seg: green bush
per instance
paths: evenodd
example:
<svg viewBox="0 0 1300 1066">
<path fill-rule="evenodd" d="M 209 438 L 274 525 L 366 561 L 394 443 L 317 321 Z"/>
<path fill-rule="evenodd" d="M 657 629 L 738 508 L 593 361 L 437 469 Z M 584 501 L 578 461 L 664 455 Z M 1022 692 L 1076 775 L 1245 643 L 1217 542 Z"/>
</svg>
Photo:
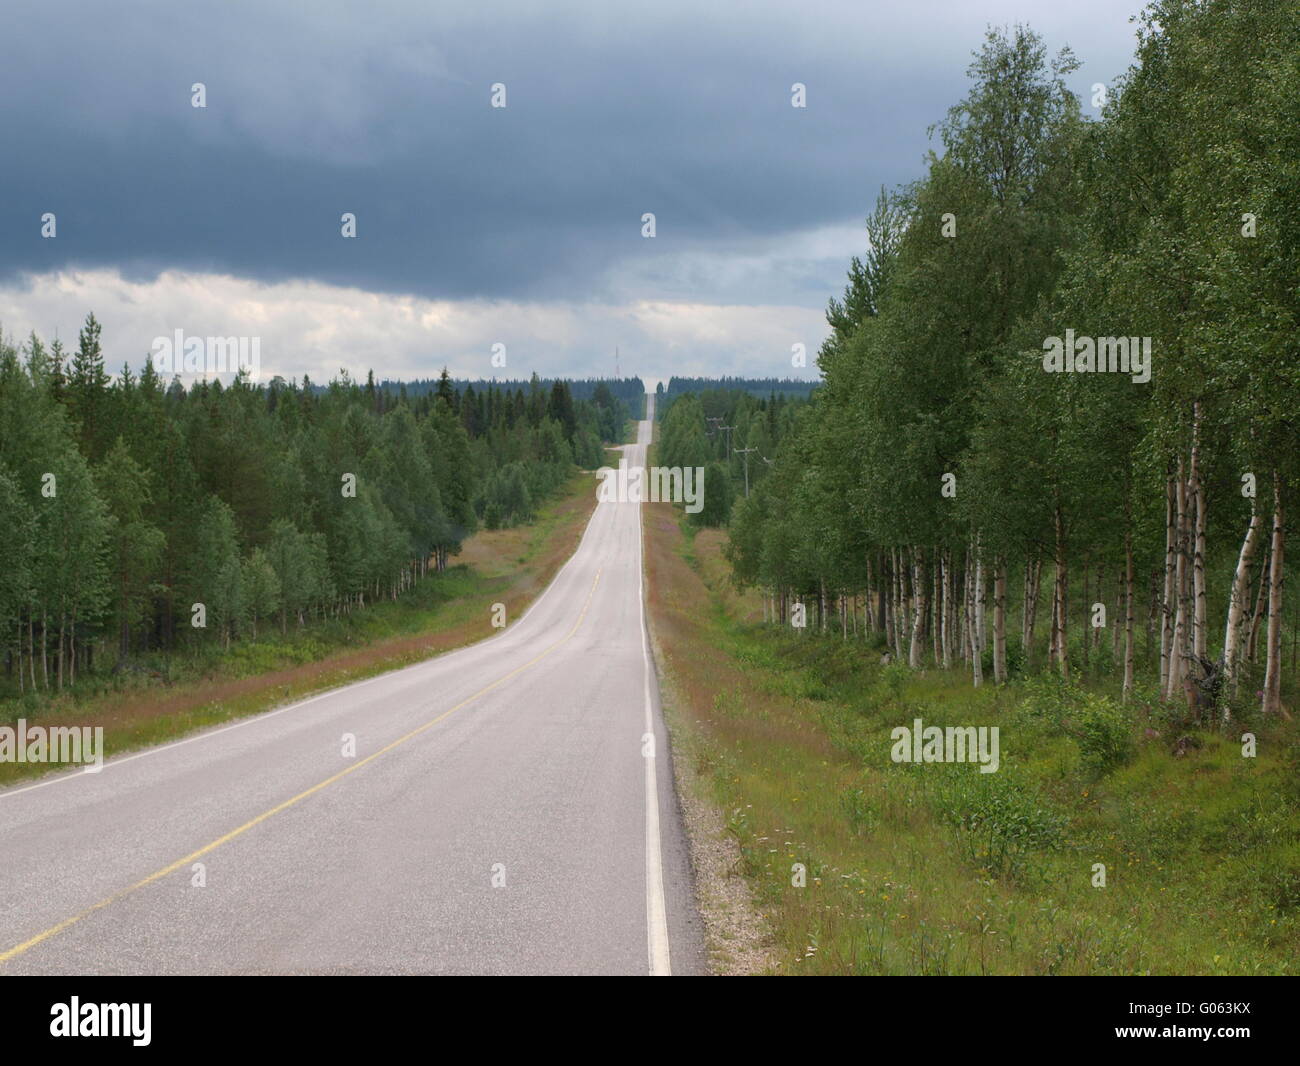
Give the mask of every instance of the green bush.
<svg viewBox="0 0 1300 1066">
<path fill-rule="evenodd" d="M 1056 850 L 1061 847 L 1068 818 L 1048 807 L 1041 798 L 1005 772 L 984 774 L 963 766 L 952 767 L 932 790 L 932 805 L 941 819 L 957 831 L 958 845 L 966 859 L 997 876 L 1016 875 L 1023 871 L 1027 861 L 1035 852 Z"/>
<path fill-rule="evenodd" d="M 1133 723 L 1123 709 L 1111 698 L 1103 694 L 1087 693 L 1070 717 L 1077 731 L 1075 736 L 1080 748 L 1082 766 L 1090 775 L 1099 776 L 1124 763 L 1133 755 Z"/>
<path fill-rule="evenodd" d="M 1026 698 L 1022 709 L 1030 716 L 1050 720 L 1058 731 L 1071 737 L 1079 746 L 1081 767 L 1088 776 L 1099 776 L 1126 762 L 1134 752 L 1134 723 L 1129 713 L 1108 695 L 1084 691 L 1054 675 L 1043 675 L 1025 681 Z"/>
<path fill-rule="evenodd" d="M 894 662 L 882 668 L 880 674 L 879 682 L 891 703 L 900 705 L 905 687 L 914 675 L 906 663 Z"/>
</svg>

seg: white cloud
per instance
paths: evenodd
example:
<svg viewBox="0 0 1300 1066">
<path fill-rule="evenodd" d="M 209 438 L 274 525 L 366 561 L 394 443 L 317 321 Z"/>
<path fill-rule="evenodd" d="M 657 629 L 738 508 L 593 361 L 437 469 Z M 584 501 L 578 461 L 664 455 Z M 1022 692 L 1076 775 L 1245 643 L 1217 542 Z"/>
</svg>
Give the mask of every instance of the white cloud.
<svg viewBox="0 0 1300 1066">
<path fill-rule="evenodd" d="M 127 361 L 138 371 L 157 337 L 170 337 L 179 329 L 187 336 L 259 337 L 262 381 L 274 375 L 325 382 L 342 368 L 360 379 L 372 368 L 378 378 L 405 379 L 435 376 L 445 364 L 456 377 L 497 377 L 613 375 L 616 346 L 623 374 L 655 379 L 674 375 L 811 376 L 816 370 L 796 371 L 790 364 L 791 344 L 802 343 L 814 354 L 827 330 L 820 310 L 794 306 L 725 304 L 665 299 L 596 303 L 445 301 L 376 293 L 306 280 L 267 284 L 233 276 L 168 271 L 149 281 L 131 281 L 112 269 L 27 275 L 22 282 L 0 287 L 0 327 L 17 340 L 34 331 L 47 341 L 57 336 L 74 349 L 77 329 L 90 310 L 102 323 L 106 364 L 114 373 Z M 506 368 L 491 366 L 492 344 L 506 344 Z"/>
</svg>

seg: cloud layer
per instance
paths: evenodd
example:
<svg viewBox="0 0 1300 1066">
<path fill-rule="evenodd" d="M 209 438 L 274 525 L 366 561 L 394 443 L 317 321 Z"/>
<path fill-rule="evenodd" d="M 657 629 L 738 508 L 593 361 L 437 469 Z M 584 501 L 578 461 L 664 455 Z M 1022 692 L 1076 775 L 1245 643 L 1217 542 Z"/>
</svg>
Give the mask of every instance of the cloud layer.
<svg viewBox="0 0 1300 1066">
<path fill-rule="evenodd" d="M 820 311 L 794 306 L 643 300 L 624 304 L 532 301 L 446 300 L 371 292 L 313 281 L 259 282 L 244 278 L 167 271 L 150 280 L 128 280 L 112 269 L 30 277 L 26 284 L 0 288 L 0 326 L 20 340 L 33 331 L 48 339 L 57 333 L 74 346 L 77 321 L 67 322 L 68 307 L 93 307 L 101 322 L 110 371 L 128 362 L 137 373 L 159 337 L 258 337 L 261 379 L 308 376 L 321 383 L 342 370 L 359 379 L 372 368 L 378 377 L 409 379 L 436 375 L 444 365 L 456 378 L 500 377 L 614 375 L 616 347 L 622 372 L 656 379 L 674 374 L 718 374 L 718 351 L 728 352 L 728 372 L 765 376 L 804 376 L 791 368 L 791 346 L 801 344 L 814 353 L 825 326 Z M 491 363 L 495 344 L 504 345 L 505 368 Z"/>
<path fill-rule="evenodd" d="M 641 5 L 227 3 L 211 5 L 18 2 L 8 5 L 6 63 L 0 67 L 0 136 L 8 149 L 0 208 L 0 280 L 5 300 L 46 301 L 70 277 L 176 284 L 163 303 L 191 298 L 206 308 L 231 276 L 287 293 L 297 281 L 355 294 L 357 317 L 369 316 L 367 296 L 400 310 L 406 297 L 458 308 L 457 321 L 475 320 L 478 306 L 508 307 L 514 323 L 566 320 L 574 374 L 594 370 L 606 347 L 639 345 L 616 324 L 638 322 L 645 306 L 704 308 L 768 308 L 820 309 L 837 289 L 876 190 L 918 175 L 929 125 L 965 92 L 965 68 L 987 25 L 1029 21 L 1056 48 L 1068 42 L 1087 63 L 1076 77 L 1078 91 L 1119 74 L 1131 55 L 1130 0 L 1104 0 L 1073 13 L 1052 2 L 768 3 L 718 6 L 669 0 Z M 714 372 L 742 372 L 752 344 L 747 329 L 700 355 Z M 46 211 L 58 216 L 58 238 L 41 239 L 39 218 Z M 305 360 L 325 343 L 319 330 L 297 346 Z M 343 212 L 357 215 L 358 238 L 339 236 Z M 67 305 L 57 312 L 66 329 L 89 308 Z M 807 85 L 807 109 L 789 106 L 794 82 Z M 656 214 L 657 237 L 641 238 L 641 215 Z M 490 107 L 493 84 L 506 85 L 507 108 Z M 191 107 L 191 85 L 206 86 L 207 108 Z M 797 311 L 782 336 L 810 329 Z M 554 352 L 550 333 L 534 337 L 534 349 Z M 5 327 L 40 316 L 19 308 Z"/>
</svg>

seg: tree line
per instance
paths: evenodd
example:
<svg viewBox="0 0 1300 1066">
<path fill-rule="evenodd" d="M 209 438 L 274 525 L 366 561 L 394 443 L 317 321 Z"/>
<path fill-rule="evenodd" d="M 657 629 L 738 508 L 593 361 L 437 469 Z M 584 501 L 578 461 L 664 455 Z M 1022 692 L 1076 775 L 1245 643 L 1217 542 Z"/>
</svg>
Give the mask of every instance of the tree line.
<svg viewBox="0 0 1300 1066">
<path fill-rule="evenodd" d="M 778 396 L 788 400 L 806 399 L 817 386 L 817 380 L 804 378 L 750 378 L 726 376 L 718 378 L 687 377 L 672 375 L 666 386 L 661 382 L 656 389 L 658 403 L 665 411 L 668 403 L 687 393 L 698 393 L 718 390 L 748 393 L 755 396 L 773 399 Z"/>
<path fill-rule="evenodd" d="M 739 387 L 717 387 L 723 384 L 737 385 L 741 379 L 724 379 L 708 382 L 712 387 L 700 392 L 675 392 L 671 386 L 657 403 L 656 416 L 662 424 L 657 446 L 657 464 L 668 467 L 695 468 L 704 470 L 703 508 L 691 518 L 699 525 L 711 527 L 726 526 L 735 500 L 746 494 L 765 477 L 780 444 L 796 423 L 797 410 L 805 401 L 799 393 L 772 392 L 765 397 Z"/>
<path fill-rule="evenodd" d="M 824 382 L 776 446 L 770 467 L 733 512 L 729 550 L 738 581 L 763 588 L 770 618 L 786 622 L 795 602 L 809 605 L 812 625 L 874 635 L 911 667 L 964 664 L 976 685 L 1034 667 L 1069 675 L 1113 671 L 1126 697 L 1141 683 L 1157 696 L 1220 706 L 1255 699 L 1265 714 L 1281 714 L 1287 516 L 1295 508 L 1300 401 L 1300 136 L 1300 8 L 1282 0 L 1160 0 L 1140 15 L 1136 60 L 1115 86 L 1098 86 L 1099 115 L 1088 119 L 1065 81 L 1078 65 L 1067 49 L 1053 56 L 1028 27 L 989 32 L 970 69 L 971 91 L 943 118 L 922 179 L 879 197 L 867 222 L 868 252 L 852 261 L 844 294 L 828 304 L 829 335 L 818 356 Z"/>
<path fill-rule="evenodd" d="M 231 383 L 163 381 L 149 358 L 137 376 L 127 365 L 114 378 L 105 371 L 99 323 L 90 314 L 71 353 L 32 334 L 21 346 L 0 338 L 0 540 L 6 548 L 0 575 L 0 643 L 10 692 L 59 689 L 105 662 L 117 668 L 137 653 L 253 637 L 266 625 L 282 631 L 360 608 L 380 597 L 396 598 L 432 572 L 442 571 L 474 529 L 521 523 L 580 466 L 591 469 L 603 462 L 602 440 L 621 440 L 628 407 L 597 384 L 589 400 L 575 401 L 564 381 L 509 390 L 488 383 L 457 390 L 444 370 L 436 388 L 410 398 L 401 388 L 359 384 L 344 371 L 325 386 L 274 378 L 264 386 L 238 374 Z"/>
<path fill-rule="evenodd" d="M 443 375 L 437 378 L 419 378 L 402 381 L 384 380 L 377 386 L 379 390 L 410 398 L 451 388 L 454 392 L 463 394 L 465 403 L 484 407 L 478 424 L 491 424 L 495 397 L 511 397 L 540 390 L 549 393 L 559 379 L 575 401 L 592 400 L 600 411 L 607 415 L 620 409 L 613 401 L 621 401 L 630 417 L 641 419 L 645 403 L 645 389 L 643 381 L 638 377 L 567 379 L 542 378 L 535 373 L 527 380 L 504 378 L 487 380 L 453 379 Z M 612 440 L 621 438 L 623 426 L 603 426 L 610 432 L 601 439 Z"/>
</svg>

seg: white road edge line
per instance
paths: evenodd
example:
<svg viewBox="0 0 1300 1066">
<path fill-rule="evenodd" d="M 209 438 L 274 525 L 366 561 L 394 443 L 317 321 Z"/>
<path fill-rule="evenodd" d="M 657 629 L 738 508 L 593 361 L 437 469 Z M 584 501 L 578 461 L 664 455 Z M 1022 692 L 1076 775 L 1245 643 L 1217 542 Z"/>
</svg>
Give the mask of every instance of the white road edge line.
<svg viewBox="0 0 1300 1066">
<path fill-rule="evenodd" d="M 232 730 L 268 720 L 286 712 L 299 709 L 316 702 L 393 676 L 404 671 L 427 667 L 456 653 L 517 634 L 523 623 L 543 601 L 556 585 L 579 553 L 600 509 L 598 505 L 593 510 L 577 546 L 546 587 L 513 625 L 485 639 L 433 656 L 428 659 L 363 679 L 327 689 L 309 698 L 267 711 L 254 713 L 227 725 L 198 731 L 195 735 L 161 745 L 148 747 L 140 751 L 106 760 L 90 776 L 98 778 L 103 770 L 219 735 Z M 53 775 L 46 779 L 21 787 L 0 789 L 0 801 L 34 790 L 73 780 L 82 779 L 88 772 L 83 768 Z"/>
<path fill-rule="evenodd" d="M 651 747 L 651 754 L 644 756 L 645 773 L 646 835 L 646 912 L 649 962 L 650 976 L 671 976 L 670 947 L 666 916 L 659 817 L 659 798 L 656 769 L 655 747 Z M 652 667 L 645 619 L 643 510 L 639 505 L 636 510 L 638 549 L 638 616 L 640 623 L 644 671 L 644 732 L 653 738 L 655 734 L 650 689 L 650 680 Z M 648 442 L 641 457 L 644 470 L 648 452 Z"/>
</svg>

